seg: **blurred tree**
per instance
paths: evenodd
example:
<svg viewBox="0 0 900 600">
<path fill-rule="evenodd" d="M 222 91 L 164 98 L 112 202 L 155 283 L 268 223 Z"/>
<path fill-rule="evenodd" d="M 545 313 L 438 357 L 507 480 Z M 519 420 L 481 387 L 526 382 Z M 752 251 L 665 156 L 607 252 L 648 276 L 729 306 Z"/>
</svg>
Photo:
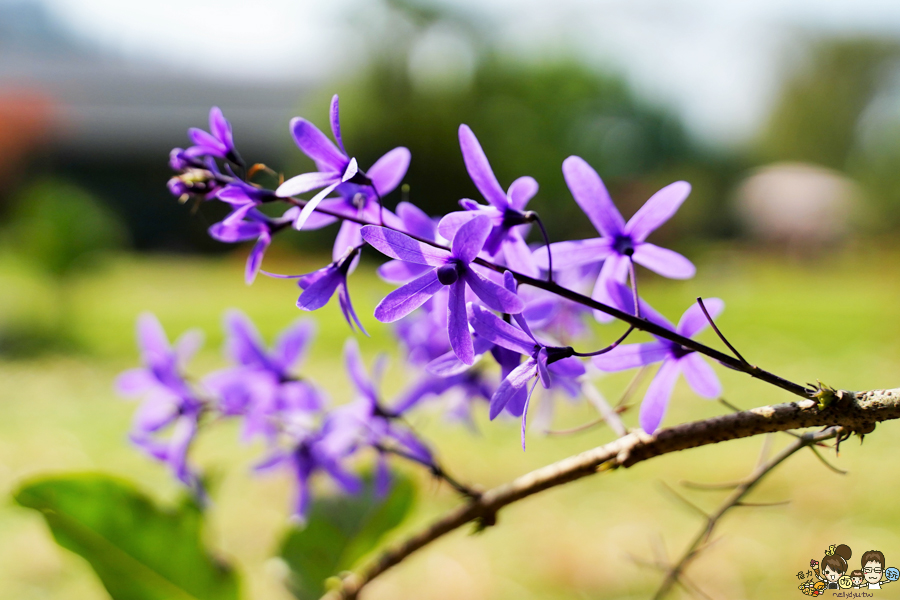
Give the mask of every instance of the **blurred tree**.
<svg viewBox="0 0 900 600">
<path fill-rule="evenodd" d="M 304 105 L 302 113 L 326 127 L 327 97 L 336 90 L 341 94 L 344 141 L 365 166 L 394 146 L 405 145 L 414 156 L 407 178 L 410 200 L 434 215 L 453 211 L 459 198 L 481 199 L 465 171 L 458 144 L 457 129 L 462 122 L 470 125 L 481 142 L 503 187 L 522 175 L 535 176 L 542 189 L 528 207 L 540 212 L 555 239 L 595 234 L 568 192 L 560 168 L 565 157 L 577 153 L 598 169 L 626 218 L 657 189 L 691 172 L 697 192 L 691 199 L 692 210 L 683 212 L 663 235 L 673 235 L 680 227 L 696 234 L 699 227 L 719 233 L 728 228 L 716 211 L 737 170 L 730 159 L 711 159 L 691 140 L 676 115 L 640 99 L 620 76 L 596 71 L 575 60 L 563 58 L 545 62 L 524 62 L 492 50 L 486 28 L 461 13 L 406 1 L 394 0 L 391 5 L 399 15 L 397 20 L 373 26 L 382 34 L 369 30 L 374 59 L 356 76 L 327 87 L 328 93 L 314 94 Z M 400 192 L 386 202 L 390 207 L 399 200 Z"/>
<path fill-rule="evenodd" d="M 14 199 L 14 208 L 6 228 L 6 237 L 14 252 L 24 257 L 46 272 L 57 277 L 65 276 L 86 255 L 99 251 L 115 249 L 125 245 L 127 238 L 124 227 L 117 216 L 90 194 L 79 187 L 65 181 L 56 179 L 45 179 L 27 185 Z"/>
<path fill-rule="evenodd" d="M 813 42 L 808 52 L 789 76 L 772 113 L 760 145 L 762 158 L 767 161 L 808 161 L 839 170 L 844 170 L 855 142 L 860 117 L 881 87 L 890 64 L 897 58 L 900 46 L 896 41 L 867 38 L 825 39 Z"/>
</svg>

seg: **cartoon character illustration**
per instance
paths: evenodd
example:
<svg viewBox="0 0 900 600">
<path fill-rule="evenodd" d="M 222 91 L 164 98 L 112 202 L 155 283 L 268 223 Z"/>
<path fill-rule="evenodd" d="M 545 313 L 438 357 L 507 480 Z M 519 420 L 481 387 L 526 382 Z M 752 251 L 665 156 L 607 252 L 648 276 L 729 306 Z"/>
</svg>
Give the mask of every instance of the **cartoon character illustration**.
<svg viewBox="0 0 900 600">
<path fill-rule="evenodd" d="M 893 582 L 900 578 L 900 571 L 894 567 L 885 569 L 885 558 L 882 552 L 875 550 L 869 550 L 862 555 L 861 562 L 865 580 L 869 589 L 882 589 L 882 585 Z M 882 575 L 886 576 L 886 580 L 882 580 Z"/>
<path fill-rule="evenodd" d="M 843 544 L 830 546 L 821 562 L 820 571 L 822 573 L 813 572 L 819 580 L 825 583 L 825 589 L 840 589 L 839 580 L 847 571 L 848 567 L 847 561 L 851 558 L 852 552 L 848 545 Z M 879 570 L 879 580 L 883 569 L 883 554 L 882 557 L 882 566 Z"/>
<path fill-rule="evenodd" d="M 852 584 L 852 589 L 861 589 L 864 578 L 862 570 L 855 570 L 851 572 L 850 577 Z"/>
<path fill-rule="evenodd" d="M 805 595 L 812 596 L 817 596 L 824 595 L 825 591 L 825 583 L 822 581 L 814 581 L 810 579 L 799 586 L 800 591 Z"/>
</svg>

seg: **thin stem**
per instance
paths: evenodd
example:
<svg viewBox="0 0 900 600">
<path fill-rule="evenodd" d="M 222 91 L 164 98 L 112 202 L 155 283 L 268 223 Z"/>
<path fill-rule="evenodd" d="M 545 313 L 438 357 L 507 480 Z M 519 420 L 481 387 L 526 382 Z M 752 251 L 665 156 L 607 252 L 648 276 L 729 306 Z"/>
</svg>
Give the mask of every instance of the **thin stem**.
<svg viewBox="0 0 900 600">
<path fill-rule="evenodd" d="M 728 355 L 644 318 L 623 311 L 561 286 L 554 282 L 541 280 L 512 270 L 481 258 L 477 258 L 472 262 L 500 273 L 509 271 L 519 284 L 525 284 L 546 291 L 594 310 L 602 312 L 627 323 L 635 328 L 670 341 L 711 358 L 726 366 L 804 398 L 810 397 L 810 391 L 805 387 Z M 358 217 L 352 217 L 324 209 L 319 206 L 315 211 L 363 225 L 379 225 Z M 447 246 L 404 232 L 402 233 L 422 243 L 448 251 L 451 250 Z M 306 205 L 306 201 L 285 197 L 285 201 L 301 207 Z M 231 182 L 232 178 L 218 173 L 217 179 L 224 182 Z"/>
<path fill-rule="evenodd" d="M 751 367 L 750 363 L 748 362 L 726 338 L 720 331 L 707 309 L 701 297 L 698 297 L 696 300 L 710 325 L 719 338 L 746 367 Z"/>
<path fill-rule="evenodd" d="M 669 568 L 653 599 L 660 600 L 666 596 L 674 585 L 681 579 L 683 571 L 688 565 L 699 553 L 702 546 L 708 543 L 715 527 L 725 514 L 731 509 L 738 506 L 752 506 L 743 502 L 743 498 L 767 475 L 775 468 L 795 453 L 804 448 L 841 434 L 843 428 L 837 427 L 830 427 L 825 430 L 803 434 L 800 438 L 791 443 L 769 461 L 757 466 L 749 477 L 738 485 L 719 507 L 716 511 L 707 516 L 705 525 L 697 535 L 679 560 Z"/>
<path fill-rule="evenodd" d="M 589 357 L 601 355 L 609 352 L 614 349 L 624 341 L 636 328 L 636 327 L 632 325 L 615 341 L 607 347 L 593 352 L 583 353 L 577 352 L 573 350 L 573 356 L 582 357 Z"/>
<path fill-rule="evenodd" d="M 392 454 L 424 466 L 428 468 L 432 475 L 444 481 L 460 494 L 465 497 L 472 500 L 477 500 L 482 495 L 479 491 L 460 482 L 449 474 L 437 461 L 430 462 L 424 461 L 417 457 L 400 449 L 377 444 L 373 447 L 381 452 Z"/>
<path fill-rule="evenodd" d="M 542 234 L 548 255 L 548 270 L 547 281 L 551 283 L 553 282 L 553 264 L 551 244 L 549 236 L 543 223 L 539 216 L 536 212 L 529 211 L 529 217 L 533 219 L 537 224 Z"/>
<path fill-rule="evenodd" d="M 346 576 L 338 587 L 324 596 L 330 600 L 353 600 L 368 583 L 418 550 L 470 522 L 477 521 L 486 526 L 494 523 L 498 512 L 503 508 L 540 492 L 601 472 L 608 472 L 620 467 L 628 467 L 664 454 L 787 429 L 827 426 L 827 430 L 806 434 L 798 441 L 808 445 L 839 434 L 870 433 L 877 422 L 900 419 L 900 389 L 850 393 L 841 391 L 839 402 L 823 409 L 812 399 L 763 407 L 684 424 L 658 431 L 653 436 L 637 431 L 601 446 L 535 470 L 508 483 L 484 492 L 480 497 L 454 509 L 422 530 L 413 534 L 397 546 L 387 549 L 358 573 Z M 774 465 L 786 458 L 782 453 L 769 463 Z M 753 486 L 745 483 L 747 491 Z"/>
</svg>

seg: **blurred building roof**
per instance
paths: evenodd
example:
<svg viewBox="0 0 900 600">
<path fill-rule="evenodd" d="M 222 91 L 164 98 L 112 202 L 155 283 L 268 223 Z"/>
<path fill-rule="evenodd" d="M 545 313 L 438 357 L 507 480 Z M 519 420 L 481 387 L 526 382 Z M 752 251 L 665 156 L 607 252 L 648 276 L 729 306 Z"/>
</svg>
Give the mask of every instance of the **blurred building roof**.
<svg viewBox="0 0 900 600">
<path fill-rule="evenodd" d="M 191 126 L 205 127 L 210 106 L 219 105 L 235 126 L 237 140 L 245 153 L 266 158 L 289 144 L 287 124 L 305 88 L 302 83 L 250 83 L 213 80 L 187 71 L 173 72 L 157 64 L 126 59 L 77 38 L 53 21 L 41 5 L 27 2 L 0 3 L 0 97 L 11 99 L 5 104 L 26 106 L 37 99 L 52 107 L 48 112 L 48 143 L 53 152 L 78 161 L 118 158 L 136 159 L 165 157 L 172 146 L 187 143 L 186 129 Z M 16 111 L 6 110 L 0 117 L 8 122 L 18 120 Z"/>
</svg>

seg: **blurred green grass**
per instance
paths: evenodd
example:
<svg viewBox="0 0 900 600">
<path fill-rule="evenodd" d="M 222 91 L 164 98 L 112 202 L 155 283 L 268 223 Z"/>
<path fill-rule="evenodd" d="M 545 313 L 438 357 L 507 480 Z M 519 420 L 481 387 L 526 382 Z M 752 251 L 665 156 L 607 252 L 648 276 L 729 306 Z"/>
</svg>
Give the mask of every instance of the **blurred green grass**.
<svg viewBox="0 0 900 600">
<path fill-rule="evenodd" d="M 93 269 L 69 278 L 64 289 L 8 256 L 0 256 L 0 326 L 44 332 L 65 331 L 67 351 L 0 358 L 0 486 L 6 494 L 27 476 L 76 470 L 98 470 L 127 477 L 164 500 L 179 493 L 164 470 L 130 449 L 125 437 L 134 405 L 118 399 L 111 389 L 114 376 L 137 361 L 133 332 L 135 316 L 146 309 L 157 314 L 172 337 L 194 326 L 207 333 L 207 345 L 192 364 L 196 375 L 221 366 L 221 313 L 236 306 L 253 318 L 267 340 L 298 315 L 295 286 L 288 282 L 261 277 L 251 288 L 242 284 L 243 253 L 221 258 L 117 255 L 96 262 Z M 738 479 L 752 468 L 762 441 L 757 438 L 671 455 L 629 469 L 597 476 L 540 495 L 500 513 L 500 525 L 474 538 L 457 532 L 373 583 L 368 598 L 647 598 L 660 576 L 636 565 L 628 556 L 651 560 L 659 546 L 675 557 L 699 528 L 699 520 L 664 492 L 658 482 L 675 485 L 683 479 L 711 482 Z M 859 246 L 803 263 L 779 253 L 753 254 L 731 245 L 696 248 L 699 277 L 686 283 L 642 277 L 642 295 L 659 310 L 674 320 L 698 295 L 723 297 L 728 305 L 718 324 L 748 359 L 799 383 L 820 379 L 835 387 L 854 389 L 897 386 L 900 343 L 900 252 L 889 246 Z M 792 500 L 788 506 L 756 509 L 740 508 L 725 518 L 716 542 L 690 569 L 689 576 L 714 598 L 753 598 L 795 594 L 796 574 L 833 543 L 848 543 L 857 555 L 870 548 L 881 549 L 893 566 L 900 551 L 900 512 L 892 494 L 900 483 L 900 467 L 891 462 L 900 444 L 894 440 L 898 424 L 883 424 L 860 446 L 855 439 L 843 444 L 837 464 L 850 472 L 843 477 L 826 470 L 809 452 L 800 455 L 774 473 L 753 496 L 758 501 Z M 263 449 L 239 444 L 234 427 L 224 426 L 203 438 L 196 451 L 197 462 L 216 475 L 210 544 L 243 568 L 248 599 L 288 599 L 279 582 L 281 567 L 271 560 L 288 515 L 291 489 L 286 477 L 252 478 L 246 471 Z M 444 423 L 437 408 L 416 413 L 412 421 L 433 441 L 447 467 L 461 479 L 491 486 L 566 455 L 609 441 L 611 434 L 602 428 L 563 438 L 531 435 L 523 454 L 514 422 L 488 423 L 483 409 L 478 415 L 478 434 Z M 39 516 L 7 503 L 0 508 L 0 599 L 104 599 L 105 593 L 84 562 L 54 545 Z M 341 403 L 351 390 L 342 370 L 340 352 L 348 331 L 335 305 L 317 312 L 318 336 L 304 369 Z M 367 358 L 384 348 L 395 351 L 387 329 L 368 316 L 387 287 L 373 276 L 371 266 L 363 263 L 349 282 L 355 303 L 372 337 L 359 339 Z M 790 400 L 786 394 L 719 367 L 728 400 L 744 407 Z M 699 399 L 679 383 L 666 424 L 723 413 L 723 406 Z M 423 524 L 455 502 L 449 492 L 420 475 L 421 503 L 407 529 Z M 322 257 L 272 254 L 265 267 L 276 272 L 304 273 L 326 262 Z M 594 418 L 587 405 L 559 406 L 555 426 L 572 426 Z M 597 380 L 602 391 L 614 401 L 631 374 L 617 374 Z M 395 360 L 385 383 L 387 395 L 401 388 L 407 375 Z M 722 496 L 717 493 L 690 493 L 695 502 L 711 509 Z M 602 339 L 611 338 L 614 330 L 597 328 Z M 637 419 L 633 411 L 624 416 L 630 425 Z"/>
</svg>

